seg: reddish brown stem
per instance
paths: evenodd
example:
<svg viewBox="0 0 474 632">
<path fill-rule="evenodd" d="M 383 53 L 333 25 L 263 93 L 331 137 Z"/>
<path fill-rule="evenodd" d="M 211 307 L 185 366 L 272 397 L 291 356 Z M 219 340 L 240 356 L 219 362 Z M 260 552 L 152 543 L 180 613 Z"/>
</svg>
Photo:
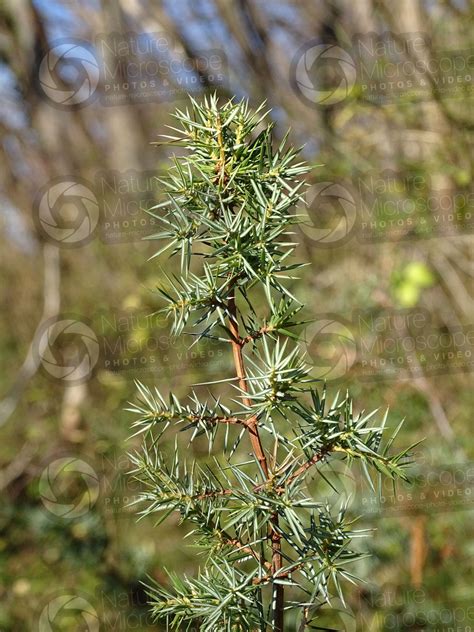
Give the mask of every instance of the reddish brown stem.
<svg viewBox="0 0 474 632">
<path fill-rule="evenodd" d="M 244 339 L 240 337 L 235 296 L 231 296 L 228 304 L 229 316 L 229 326 L 235 367 L 240 389 L 243 394 L 243 402 L 247 407 L 251 407 L 252 401 L 248 394 L 248 388 L 242 348 Z M 247 420 L 247 426 L 253 451 L 263 471 L 265 478 L 269 479 L 269 471 L 267 461 L 259 433 L 257 416 L 255 414 Z M 278 515 L 273 513 L 269 527 L 269 537 L 271 541 L 272 553 L 272 562 L 271 566 L 273 576 L 282 568 L 281 537 L 278 531 Z M 284 632 L 284 585 L 274 584 L 273 605 L 273 612 L 274 632 Z"/>
<path fill-rule="evenodd" d="M 235 297 L 230 297 L 228 307 L 230 316 L 229 321 L 229 327 L 232 338 L 231 342 L 236 372 L 239 382 L 239 387 L 244 394 L 243 398 L 243 402 L 248 408 L 252 404 L 251 400 L 248 396 L 245 367 L 243 358 L 241 341 L 237 319 L 237 309 L 235 303 Z M 266 478 L 269 474 L 267 462 L 259 434 L 256 414 L 247 419 L 246 424 L 249 432 L 252 448 Z"/>
<path fill-rule="evenodd" d="M 303 474 L 314 465 L 320 461 L 326 456 L 330 449 L 328 449 L 321 452 L 314 454 L 309 460 L 304 463 L 290 476 L 286 482 L 286 486 L 292 482 L 296 479 Z"/>
</svg>

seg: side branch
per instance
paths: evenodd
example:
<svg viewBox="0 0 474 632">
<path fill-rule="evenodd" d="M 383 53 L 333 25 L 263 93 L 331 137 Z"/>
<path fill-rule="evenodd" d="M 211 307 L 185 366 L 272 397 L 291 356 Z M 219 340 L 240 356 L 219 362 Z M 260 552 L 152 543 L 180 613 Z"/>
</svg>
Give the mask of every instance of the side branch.
<svg viewBox="0 0 474 632">
<path fill-rule="evenodd" d="M 301 465 L 286 481 L 286 485 L 290 484 L 302 475 L 315 464 L 323 460 L 326 455 L 331 451 L 332 447 L 328 447 L 328 448 L 320 452 L 316 453 L 308 460 Z"/>
<path fill-rule="evenodd" d="M 270 326 L 262 326 L 259 330 L 255 331 L 240 339 L 240 344 L 242 347 L 246 344 L 259 339 L 268 333 L 269 333 L 275 330 Z"/>
<path fill-rule="evenodd" d="M 248 426 L 248 420 L 236 417 L 216 416 L 208 416 L 200 417 L 199 415 L 191 416 L 192 422 L 198 422 L 203 421 L 210 424 L 222 424 L 239 425 Z"/>
<path fill-rule="evenodd" d="M 322 451 L 316 453 L 293 472 L 286 480 L 284 484 L 276 487 L 273 489 L 278 493 L 283 493 L 288 485 L 289 485 L 303 474 L 314 465 L 319 462 L 323 460 L 326 455 L 332 450 L 332 446 Z M 256 485 L 253 489 L 254 492 L 258 492 L 264 489 L 268 485 L 269 481 Z"/>
</svg>

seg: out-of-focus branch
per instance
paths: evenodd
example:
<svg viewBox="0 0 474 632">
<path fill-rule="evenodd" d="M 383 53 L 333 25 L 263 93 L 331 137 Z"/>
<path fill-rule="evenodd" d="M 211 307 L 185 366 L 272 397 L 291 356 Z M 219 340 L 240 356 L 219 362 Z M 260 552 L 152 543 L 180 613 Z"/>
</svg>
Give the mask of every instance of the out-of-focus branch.
<svg viewBox="0 0 474 632">
<path fill-rule="evenodd" d="M 408 363 L 413 378 L 411 383 L 414 388 L 422 393 L 425 397 L 434 420 L 443 438 L 451 441 L 455 438 L 455 434 L 440 400 L 435 388 L 425 376 L 423 368 L 414 352 L 411 359 L 412 361 Z M 406 326 L 404 333 L 407 338 L 410 335 Z"/>
<path fill-rule="evenodd" d="M 31 444 L 27 443 L 20 450 L 12 461 L 2 470 L 0 470 L 0 489 L 5 489 L 13 481 L 23 474 L 36 455 L 36 449 Z"/>
<path fill-rule="evenodd" d="M 417 0 L 403 0 L 396 4 L 390 5 L 380 2 L 378 6 L 382 14 L 391 25 L 393 29 L 392 37 L 403 46 L 404 42 L 404 35 L 400 35 L 400 33 L 424 32 L 424 26 L 426 23 L 426 17 L 423 13 L 422 3 Z M 458 112 L 448 105 L 446 101 L 442 96 L 440 89 L 435 77 L 430 74 L 430 72 L 425 72 L 422 77 L 428 81 L 431 91 L 431 96 L 437 108 L 444 118 L 447 121 L 460 129 L 473 131 L 474 126 L 470 118 L 461 118 Z M 414 63 L 433 61 L 433 51 L 420 51 L 415 55 L 411 49 L 407 53 L 407 57 Z"/>
<path fill-rule="evenodd" d="M 45 321 L 58 316 L 60 305 L 60 260 L 58 247 L 46 243 L 43 247 L 43 267 L 44 271 L 43 292 L 43 312 L 28 349 L 26 357 L 8 394 L 0 403 L 0 426 L 4 425 L 14 411 L 29 382 L 38 370 L 40 362 L 35 350 L 41 328 Z"/>
<path fill-rule="evenodd" d="M 467 318 L 471 316 L 474 302 L 463 282 L 459 274 L 446 255 L 438 253 L 434 253 L 431 259 L 446 288 L 450 293 L 455 303 Z"/>
</svg>

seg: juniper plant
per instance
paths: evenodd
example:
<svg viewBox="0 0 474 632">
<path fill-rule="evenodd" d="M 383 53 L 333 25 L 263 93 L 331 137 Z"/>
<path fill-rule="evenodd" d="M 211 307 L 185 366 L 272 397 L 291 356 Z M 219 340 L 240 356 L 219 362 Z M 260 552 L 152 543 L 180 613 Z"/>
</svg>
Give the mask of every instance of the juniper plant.
<svg viewBox="0 0 474 632">
<path fill-rule="evenodd" d="M 379 424 L 372 423 L 377 412 L 355 414 L 349 395 L 328 404 L 325 388 L 312 379 L 299 338 L 303 329 L 302 306 L 291 293 L 295 270 L 302 266 L 290 258 L 294 248 L 292 228 L 299 221 L 294 209 L 300 201 L 308 166 L 297 159 L 300 151 L 288 146 L 288 133 L 276 149 L 272 141 L 272 124 L 265 125 L 264 104 L 253 113 L 246 102 L 229 101 L 220 106 L 215 96 L 174 115 L 178 125 L 164 142 L 186 148 L 174 159 L 164 184 L 168 199 L 152 211 L 162 222 L 162 231 L 150 238 L 165 241 L 157 255 L 167 251 L 180 257 L 180 274 L 167 274 L 165 285 L 159 289 L 172 324 L 172 336 L 181 336 L 188 327 L 197 341 L 212 337 L 228 347 L 230 375 L 207 386 L 215 390 L 219 381 L 232 387 L 234 395 L 201 397 L 195 389 L 186 403 L 139 383 L 137 401 L 130 410 L 138 416 L 134 424 L 137 433 L 143 433 L 143 448 L 134 455 L 134 473 L 144 484 L 142 515 L 159 514 L 158 523 L 175 511 L 191 528 L 189 534 L 206 555 L 195 578 L 169 573 L 169 589 L 153 583 L 148 589 L 154 616 L 167 622 L 167 629 L 213 631 L 284 631 L 287 612 L 297 610 L 298 631 L 313 627 L 318 608 L 336 594 L 344 601 L 341 582 L 356 579 L 349 566 L 361 556 L 350 544 L 361 533 L 353 529 L 346 507 L 330 508 L 310 495 L 307 479 L 332 457 L 358 463 L 372 488 L 377 475 L 406 479 L 407 450 L 391 455 L 391 446 L 400 426 L 384 440 L 385 415 Z M 189 434 L 189 442 L 206 440 L 211 455 L 207 461 L 192 459 L 175 438 L 174 456 L 167 456 L 163 448 L 164 435 L 178 431 Z"/>
</svg>

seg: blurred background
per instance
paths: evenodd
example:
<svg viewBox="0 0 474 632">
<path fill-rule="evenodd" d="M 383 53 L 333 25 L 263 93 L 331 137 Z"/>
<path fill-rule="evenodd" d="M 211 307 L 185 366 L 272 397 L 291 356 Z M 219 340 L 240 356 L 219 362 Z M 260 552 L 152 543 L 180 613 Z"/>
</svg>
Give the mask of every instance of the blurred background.
<svg viewBox="0 0 474 632">
<path fill-rule="evenodd" d="M 248 98 L 252 107 L 267 99 L 278 142 L 289 127 L 291 140 L 315 166 L 310 175 L 304 224 L 296 235 L 298 258 L 311 262 L 294 290 L 313 320 L 305 335 L 310 360 L 331 393 L 347 386 L 360 408 L 390 407 L 390 424 L 406 417 L 399 446 L 426 439 L 417 450 L 414 486 L 376 497 L 338 463 L 327 474 L 337 491 L 324 484 L 316 492 L 334 500 L 352 492 L 354 514 L 375 533 L 365 544 L 372 554 L 359 570 L 369 583 L 347 587 L 348 605 L 337 603 L 321 624 L 339 630 L 473 630 L 473 522 L 474 442 L 472 437 L 473 265 L 472 213 L 473 59 L 472 5 L 466 0 L 327 0 L 80 0 L 0 0 L 0 83 L 1 169 L 0 466 L 0 630 L 153 630 L 142 583 L 149 576 L 166 583 L 165 567 L 193 574 L 197 561 L 174 517 L 156 530 L 151 519 L 140 521 L 129 504 L 139 491 L 128 474 L 132 415 L 124 410 L 135 395 L 135 378 L 185 396 L 190 385 L 231 369 L 226 351 L 211 345 L 188 351 L 187 340 L 171 341 L 161 317 L 151 316 L 161 305 L 155 289 L 165 259 L 148 261 L 158 247 L 143 237 L 157 231 L 156 220 L 144 212 L 160 200 L 160 185 L 153 175 L 166 173 L 171 147 L 156 145 L 175 108 L 185 108 L 188 93 L 197 98 L 214 91 L 223 97 Z"/>
</svg>

